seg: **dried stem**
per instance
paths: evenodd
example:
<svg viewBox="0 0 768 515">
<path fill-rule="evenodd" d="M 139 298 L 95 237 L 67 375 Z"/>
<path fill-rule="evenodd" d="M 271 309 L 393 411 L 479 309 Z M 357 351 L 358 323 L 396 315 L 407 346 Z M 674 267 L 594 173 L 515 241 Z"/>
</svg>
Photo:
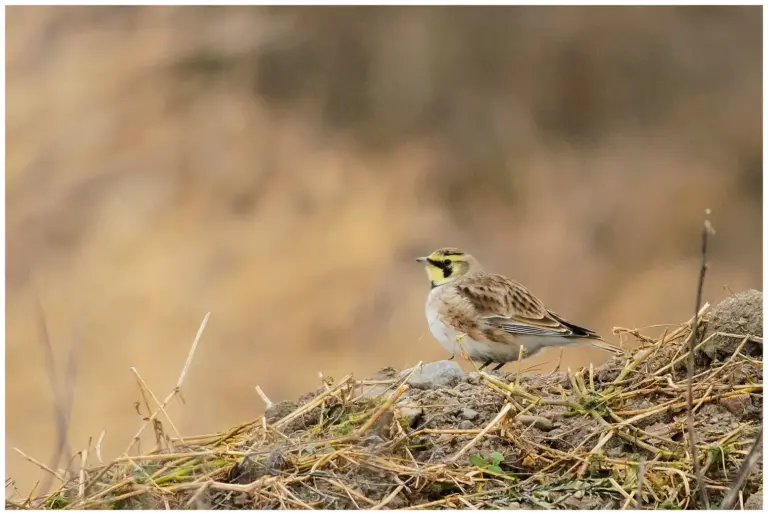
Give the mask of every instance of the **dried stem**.
<svg viewBox="0 0 768 515">
<path fill-rule="evenodd" d="M 704 280 L 708 266 L 706 260 L 708 236 L 713 231 L 709 221 L 705 217 L 701 241 L 701 263 L 698 281 L 694 314 L 689 341 L 688 362 L 687 372 L 688 376 L 687 389 L 687 423 L 691 457 L 692 457 L 700 499 L 704 509 L 709 509 L 709 501 L 703 472 L 699 463 L 694 424 L 693 401 L 693 380 L 695 365 L 695 352 L 698 334 L 699 311 L 702 300 Z M 709 215 L 708 209 L 705 215 Z"/>
</svg>

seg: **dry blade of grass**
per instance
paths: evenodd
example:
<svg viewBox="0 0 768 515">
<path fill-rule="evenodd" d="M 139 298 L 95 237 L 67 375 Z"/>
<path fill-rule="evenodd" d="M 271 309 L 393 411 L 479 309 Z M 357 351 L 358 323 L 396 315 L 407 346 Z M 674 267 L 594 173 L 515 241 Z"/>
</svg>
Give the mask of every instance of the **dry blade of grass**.
<svg viewBox="0 0 768 515">
<path fill-rule="evenodd" d="M 147 425 L 156 419 L 157 415 L 169 404 L 171 400 L 181 392 L 181 388 L 195 353 L 197 347 L 210 316 L 210 311 L 205 316 L 199 328 L 191 347 L 184 365 L 178 379 L 175 387 L 159 406 L 151 415 L 140 428 L 127 447 L 123 454 L 127 454 L 133 445 L 137 442 Z"/>
<path fill-rule="evenodd" d="M 50 461 L 52 469 L 57 469 L 62 456 L 67 453 L 69 446 L 68 442 L 69 422 L 74 395 L 75 384 L 77 372 L 77 363 L 81 338 L 77 327 L 70 346 L 66 369 L 62 385 L 56 371 L 55 360 L 44 310 L 38 293 L 36 297 L 38 331 L 40 335 L 40 341 L 45 359 L 45 365 L 51 384 L 56 425 L 56 441 Z M 39 489 L 47 493 L 51 485 L 51 476 L 47 476 Z"/>
</svg>

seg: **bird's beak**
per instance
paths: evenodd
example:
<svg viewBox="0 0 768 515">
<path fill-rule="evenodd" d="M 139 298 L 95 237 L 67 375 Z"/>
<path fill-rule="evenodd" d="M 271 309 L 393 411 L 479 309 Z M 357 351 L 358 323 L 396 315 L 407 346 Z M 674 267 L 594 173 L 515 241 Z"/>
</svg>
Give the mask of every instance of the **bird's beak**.
<svg viewBox="0 0 768 515">
<path fill-rule="evenodd" d="M 427 257 L 417 257 L 415 260 L 420 263 L 425 263 L 427 261 Z"/>
</svg>

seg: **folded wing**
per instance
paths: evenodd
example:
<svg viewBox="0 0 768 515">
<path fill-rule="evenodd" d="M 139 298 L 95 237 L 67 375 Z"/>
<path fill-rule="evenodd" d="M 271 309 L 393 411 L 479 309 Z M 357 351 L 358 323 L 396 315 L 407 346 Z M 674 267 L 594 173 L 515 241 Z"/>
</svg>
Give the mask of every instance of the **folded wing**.
<svg viewBox="0 0 768 515">
<path fill-rule="evenodd" d="M 542 303 L 521 284 L 499 275 L 491 274 L 480 274 L 462 283 L 458 288 L 461 295 L 470 302 L 475 311 L 475 316 L 479 318 L 481 329 L 500 331 L 510 334 L 550 337 L 554 336 L 572 338 L 601 339 L 596 333 L 568 322 L 558 315 L 546 309 Z"/>
</svg>

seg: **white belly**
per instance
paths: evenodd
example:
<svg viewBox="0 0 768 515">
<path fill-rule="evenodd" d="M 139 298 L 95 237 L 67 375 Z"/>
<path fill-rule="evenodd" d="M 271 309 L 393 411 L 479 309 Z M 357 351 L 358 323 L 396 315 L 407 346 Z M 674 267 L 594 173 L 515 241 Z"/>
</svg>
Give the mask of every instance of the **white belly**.
<svg viewBox="0 0 768 515">
<path fill-rule="evenodd" d="M 519 354 L 519 346 L 524 345 L 526 349 L 524 359 L 539 353 L 543 348 L 553 344 L 564 344 L 560 338 L 550 343 L 546 338 L 518 335 L 516 344 L 481 341 L 476 341 L 443 322 L 438 315 L 438 310 L 433 306 L 434 297 L 439 291 L 439 287 L 433 289 L 429 294 L 426 305 L 426 315 L 430 331 L 433 336 L 440 344 L 445 349 L 452 355 L 460 355 L 460 346 L 469 357 L 478 361 L 486 361 L 490 360 L 499 363 L 517 361 Z"/>
</svg>

